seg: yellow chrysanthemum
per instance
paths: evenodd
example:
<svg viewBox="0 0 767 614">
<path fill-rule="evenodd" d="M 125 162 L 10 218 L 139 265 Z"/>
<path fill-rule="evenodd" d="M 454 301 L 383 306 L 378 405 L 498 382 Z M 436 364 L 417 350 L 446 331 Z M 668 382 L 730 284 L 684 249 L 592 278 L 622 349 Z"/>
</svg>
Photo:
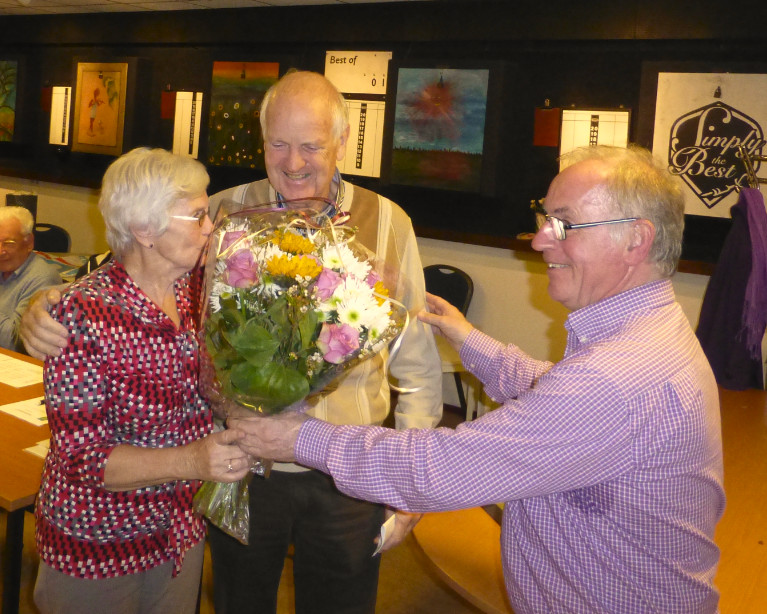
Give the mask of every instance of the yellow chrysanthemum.
<svg viewBox="0 0 767 614">
<path fill-rule="evenodd" d="M 277 231 L 271 241 L 283 251 L 293 254 L 311 254 L 315 249 L 314 244 L 306 238 L 291 232 Z"/>
<path fill-rule="evenodd" d="M 376 294 L 375 298 L 378 302 L 379 305 L 382 305 L 386 299 L 380 297 L 382 296 L 387 297 L 389 296 L 389 292 L 382 281 L 379 280 L 375 283 L 373 288 Z"/>
<path fill-rule="evenodd" d="M 266 268 L 269 273 L 274 276 L 285 276 L 293 278 L 303 277 L 304 278 L 313 278 L 319 275 L 323 268 L 313 259 L 305 256 L 295 256 L 281 255 L 269 259 L 266 264 Z"/>
</svg>

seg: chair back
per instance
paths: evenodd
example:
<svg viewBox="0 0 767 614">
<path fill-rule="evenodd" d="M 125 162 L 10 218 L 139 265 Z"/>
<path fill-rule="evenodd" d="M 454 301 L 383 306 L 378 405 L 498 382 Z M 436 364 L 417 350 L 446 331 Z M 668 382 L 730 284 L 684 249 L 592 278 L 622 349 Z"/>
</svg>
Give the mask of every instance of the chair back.
<svg viewBox="0 0 767 614">
<path fill-rule="evenodd" d="M 34 249 L 40 251 L 51 253 L 64 253 L 69 252 L 71 244 L 71 239 L 69 233 L 62 227 L 50 224 L 38 223 L 33 227 L 34 241 Z"/>
<path fill-rule="evenodd" d="M 426 266 L 423 270 L 426 290 L 430 293 L 441 297 L 457 308 L 462 314 L 466 315 L 473 295 L 474 286 L 471 277 L 464 271 L 451 265 L 440 264 Z"/>
</svg>

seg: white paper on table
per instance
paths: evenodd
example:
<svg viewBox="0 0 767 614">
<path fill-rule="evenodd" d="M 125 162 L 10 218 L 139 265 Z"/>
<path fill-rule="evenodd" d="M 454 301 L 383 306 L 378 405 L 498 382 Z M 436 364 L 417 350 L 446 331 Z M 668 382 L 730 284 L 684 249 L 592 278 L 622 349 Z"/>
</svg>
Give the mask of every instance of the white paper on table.
<svg viewBox="0 0 767 614">
<path fill-rule="evenodd" d="M 394 528 L 396 521 L 396 513 L 387 520 L 382 524 L 381 528 L 379 541 L 375 551 L 372 556 L 375 556 L 380 553 L 385 543 L 387 538 L 387 534 L 390 535 Z"/>
<path fill-rule="evenodd" d="M 35 365 L 4 354 L 0 354 L 0 382 L 17 388 L 42 383 L 43 379 L 43 370 L 42 366 Z"/>
<path fill-rule="evenodd" d="M 23 450 L 44 459 L 47 455 L 49 450 L 50 439 L 38 441 L 34 446 L 31 446 Z"/>
<path fill-rule="evenodd" d="M 26 421 L 36 426 L 43 426 L 48 424 L 46 411 L 46 407 L 44 403 L 44 397 L 37 397 L 35 398 L 8 404 L 0 405 L 0 411 L 4 412 Z"/>
</svg>

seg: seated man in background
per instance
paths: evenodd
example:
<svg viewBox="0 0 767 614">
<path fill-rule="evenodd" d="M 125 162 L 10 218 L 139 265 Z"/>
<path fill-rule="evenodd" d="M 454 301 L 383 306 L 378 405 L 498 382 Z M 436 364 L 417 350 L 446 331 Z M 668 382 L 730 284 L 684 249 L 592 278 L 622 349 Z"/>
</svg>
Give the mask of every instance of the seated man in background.
<svg viewBox="0 0 767 614">
<path fill-rule="evenodd" d="M 381 427 L 334 425 L 294 412 L 266 418 L 229 419 L 230 425 L 249 434 L 237 444 L 253 456 L 294 461 L 330 474 L 341 493 L 415 512 L 453 510 L 504 501 L 501 541 L 506 588 L 514 613 L 716 613 L 719 599 L 714 580 L 719 554 L 713 533 L 725 507 L 718 390 L 710 366 L 678 302 L 671 281 L 681 250 L 684 208 L 680 182 L 641 148 L 590 147 L 579 151 L 550 186 L 532 244 L 547 264 L 550 296 L 570 310 L 565 356 L 555 364 L 534 359 L 513 344 L 505 345 L 476 330 L 456 309 L 438 297 L 427 295 L 430 313 L 422 312 L 419 319 L 437 328 L 459 352 L 464 365 L 484 383 L 486 393 L 503 406 L 455 429 L 392 431 Z"/>
<path fill-rule="evenodd" d="M 39 290 L 62 283 L 56 268 L 46 262 L 42 257 L 33 253 L 34 241 L 33 230 L 34 222 L 31 213 L 23 207 L 11 206 L 2 206 L 0 210 L 0 347 L 11 350 L 24 351 L 19 336 L 19 326 L 21 318 L 31 297 Z"/>
</svg>

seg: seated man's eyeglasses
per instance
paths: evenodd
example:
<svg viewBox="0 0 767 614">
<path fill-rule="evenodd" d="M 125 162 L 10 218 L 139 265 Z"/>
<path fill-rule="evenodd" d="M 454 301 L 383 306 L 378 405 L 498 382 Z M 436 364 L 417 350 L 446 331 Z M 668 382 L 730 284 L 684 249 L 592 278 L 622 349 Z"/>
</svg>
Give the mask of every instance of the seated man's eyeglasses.
<svg viewBox="0 0 767 614">
<path fill-rule="evenodd" d="M 12 250 L 16 248 L 19 244 L 16 240 L 11 239 L 7 239 L 7 240 L 0 241 L 0 244 L 4 250 Z"/>
<path fill-rule="evenodd" d="M 539 231 L 547 222 L 550 223 L 556 239 L 563 242 L 566 238 L 566 234 L 567 230 L 593 227 L 603 225 L 629 222 L 638 220 L 640 218 L 627 218 L 584 223 L 572 224 L 564 221 L 559 218 L 549 215 L 541 205 L 542 204 L 534 202 L 531 206 L 536 215 L 536 227 Z"/>
</svg>

